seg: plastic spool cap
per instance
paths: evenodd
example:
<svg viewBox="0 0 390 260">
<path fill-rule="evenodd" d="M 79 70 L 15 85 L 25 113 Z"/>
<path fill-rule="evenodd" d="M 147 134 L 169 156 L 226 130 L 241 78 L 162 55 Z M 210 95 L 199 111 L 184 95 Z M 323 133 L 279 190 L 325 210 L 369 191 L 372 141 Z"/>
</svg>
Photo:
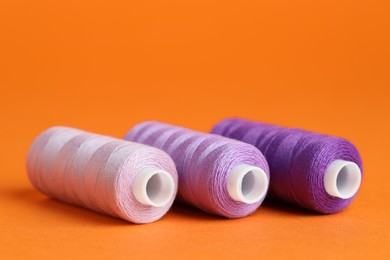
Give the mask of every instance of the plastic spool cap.
<svg viewBox="0 0 390 260">
<path fill-rule="evenodd" d="M 324 178 L 324 184 L 326 192 L 330 195 L 336 197 L 344 199 L 348 199 L 355 195 L 359 188 L 361 183 L 361 171 L 359 167 L 356 163 L 350 161 L 340 160 L 334 160 L 328 167 L 325 173 Z"/>
<path fill-rule="evenodd" d="M 230 196 L 233 200 L 242 202 L 247 204 L 251 204 L 260 201 L 265 195 L 268 189 L 269 181 L 267 176 L 263 169 L 253 166 L 245 164 L 240 164 L 232 169 L 229 175 L 227 185 L 227 189 Z"/>
<path fill-rule="evenodd" d="M 133 194 L 137 200 L 139 202 L 144 205 L 148 205 L 156 207 L 162 207 L 166 205 L 171 200 L 174 195 L 175 191 L 175 186 L 173 177 L 167 172 L 165 170 L 152 168 L 148 168 L 139 172 L 135 177 L 133 184 Z"/>
</svg>

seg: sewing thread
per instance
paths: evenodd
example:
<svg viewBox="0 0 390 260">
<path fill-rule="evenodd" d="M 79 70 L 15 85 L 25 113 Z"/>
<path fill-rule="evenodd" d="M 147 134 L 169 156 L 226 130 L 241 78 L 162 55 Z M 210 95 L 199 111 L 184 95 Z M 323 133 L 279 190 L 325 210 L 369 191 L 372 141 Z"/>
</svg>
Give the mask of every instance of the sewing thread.
<svg viewBox="0 0 390 260">
<path fill-rule="evenodd" d="M 269 181 L 269 168 L 263 155 L 254 146 L 219 136 L 202 133 L 179 127 L 157 122 L 145 122 L 137 125 L 125 135 L 125 139 L 153 146 L 162 149 L 170 155 L 176 164 L 179 177 L 178 199 L 211 214 L 219 215 L 229 218 L 237 218 L 247 216 L 256 210 L 262 202 L 267 192 Z"/>
<path fill-rule="evenodd" d="M 161 218 L 168 210 L 172 204 L 177 190 L 177 173 L 173 160 L 164 152 L 155 148 L 118 139 L 90 133 L 67 127 L 52 127 L 40 134 L 34 141 L 30 148 L 27 159 L 27 170 L 28 176 L 33 186 L 46 195 L 73 204 L 136 223 L 149 223 Z"/>
<path fill-rule="evenodd" d="M 254 145 L 263 153 L 269 163 L 271 178 L 269 196 L 304 208 L 326 214 L 338 212 L 342 210 L 352 202 L 361 184 L 362 172 L 362 163 L 361 158 L 355 146 L 345 139 L 311 132 L 299 129 L 287 128 L 235 118 L 224 120 L 215 125 L 211 133 L 218 134 Z"/>
</svg>

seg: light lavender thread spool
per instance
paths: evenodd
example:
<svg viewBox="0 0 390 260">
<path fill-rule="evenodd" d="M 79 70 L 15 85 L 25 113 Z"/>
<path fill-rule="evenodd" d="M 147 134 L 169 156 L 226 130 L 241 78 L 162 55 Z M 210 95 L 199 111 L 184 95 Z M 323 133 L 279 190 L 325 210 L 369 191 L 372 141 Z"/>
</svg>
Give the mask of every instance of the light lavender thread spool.
<svg viewBox="0 0 390 260">
<path fill-rule="evenodd" d="M 137 125 L 125 135 L 125 139 L 142 143 L 162 149 L 170 155 L 176 164 L 179 176 L 179 183 L 178 198 L 183 201 L 211 214 L 219 215 L 231 218 L 237 218 L 247 216 L 256 210 L 261 204 L 267 191 L 269 182 L 269 172 L 268 165 L 260 151 L 250 145 L 215 135 L 200 133 L 183 128 L 156 122 L 146 122 Z"/>
<path fill-rule="evenodd" d="M 100 135 L 89 133 L 79 130 L 66 127 L 53 127 L 45 131 L 36 138 L 31 146 L 27 160 L 27 173 L 32 184 L 43 193 L 51 197 L 136 223 L 149 223 L 159 219 L 168 211 L 174 200 L 177 190 L 177 172 L 173 161 L 168 155 L 159 149 Z"/>
</svg>

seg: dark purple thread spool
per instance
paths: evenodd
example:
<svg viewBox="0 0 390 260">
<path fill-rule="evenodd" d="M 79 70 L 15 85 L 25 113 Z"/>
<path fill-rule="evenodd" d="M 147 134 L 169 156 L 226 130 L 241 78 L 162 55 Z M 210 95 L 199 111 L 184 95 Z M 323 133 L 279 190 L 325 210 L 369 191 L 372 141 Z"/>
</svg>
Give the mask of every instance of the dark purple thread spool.
<svg viewBox="0 0 390 260">
<path fill-rule="evenodd" d="M 268 165 L 264 157 L 259 150 L 250 145 L 216 135 L 200 133 L 183 128 L 156 122 L 145 122 L 137 125 L 126 134 L 125 139 L 153 146 L 167 152 L 175 162 L 179 176 L 178 199 L 199 208 L 208 213 L 233 218 L 243 217 L 252 213 L 260 206 L 268 189 L 269 179 L 269 170 Z"/>
<path fill-rule="evenodd" d="M 352 202 L 361 184 L 362 170 L 362 163 L 361 158 L 355 146 L 345 139 L 314 133 L 299 129 L 286 128 L 240 119 L 225 119 L 215 125 L 211 132 L 215 134 L 246 142 L 255 146 L 264 154 L 270 167 L 271 178 L 269 196 L 311 210 L 326 214 L 338 212 L 342 210 Z"/>
</svg>

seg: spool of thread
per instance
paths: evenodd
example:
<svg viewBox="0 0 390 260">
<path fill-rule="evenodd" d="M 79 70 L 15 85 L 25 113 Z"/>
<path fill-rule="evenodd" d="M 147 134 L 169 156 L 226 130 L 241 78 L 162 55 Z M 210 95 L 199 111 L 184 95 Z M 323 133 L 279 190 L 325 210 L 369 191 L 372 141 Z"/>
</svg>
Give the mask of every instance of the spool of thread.
<svg viewBox="0 0 390 260">
<path fill-rule="evenodd" d="M 210 132 L 252 144 L 262 151 L 268 162 L 270 167 L 271 180 L 269 196 L 311 210 L 326 214 L 338 212 L 342 210 L 350 204 L 355 196 L 361 184 L 362 172 L 362 163 L 361 158 L 355 146 L 345 139 L 314 133 L 299 129 L 292 129 L 234 118 L 224 120 L 217 124 Z"/>
<path fill-rule="evenodd" d="M 172 204 L 177 190 L 177 173 L 173 160 L 164 152 L 155 148 L 122 140 L 86 132 L 66 127 L 52 127 L 40 134 L 34 141 L 29 151 L 27 161 L 27 170 L 28 176 L 33 186 L 46 195 L 63 201 L 136 223 L 148 223 L 159 219 L 166 213 Z"/>
<path fill-rule="evenodd" d="M 157 147 L 167 152 L 175 162 L 179 177 L 178 199 L 196 207 L 208 213 L 229 218 L 238 218 L 246 216 L 252 213 L 260 206 L 267 192 L 269 181 L 269 168 L 263 155 L 254 147 L 245 143 L 218 136 L 196 132 L 184 128 L 156 122 L 145 122 L 137 125 L 125 135 L 125 139 Z"/>
</svg>

